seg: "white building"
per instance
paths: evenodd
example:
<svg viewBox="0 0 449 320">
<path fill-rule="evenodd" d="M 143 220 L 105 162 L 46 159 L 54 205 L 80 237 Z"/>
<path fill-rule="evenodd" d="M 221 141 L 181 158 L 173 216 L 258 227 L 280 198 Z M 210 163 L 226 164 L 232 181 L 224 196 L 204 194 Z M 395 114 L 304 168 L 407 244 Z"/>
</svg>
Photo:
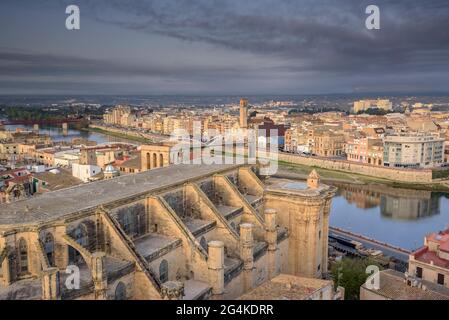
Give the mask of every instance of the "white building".
<svg viewBox="0 0 449 320">
<path fill-rule="evenodd" d="M 55 154 L 54 161 L 55 166 L 60 167 L 71 167 L 73 163 L 79 163 L 80 158 L 80 154 L 78 149 L 77 151 L 69 151 L 59 152 Z"/>
<path fill-rule="evenodd" d="M 42 173 L 46 171 L 46 167 L 43 165 L 34 165 L 31 167 L 31 171 L 35 173 Z"/>
<path fill-rule="evenodd" d="M 361 100 L 354 102 L 354 107 L 353 109 L 355 113 L 357 113 L 361 111 L 365 111 L 372 108 L 381 109 L 387 111 L 391 111 L 393 107 L 393 105 L 391 101 L 386 99 L 379 99 L 377 100 Z"/>
<path fill-rule="evenodd" d="M 77 178 L 83 181 L 84 182 L 89 182 L 92 177 L 100 173 L 102 169 L 98 166 L 92 165 L 82 165 L 77 163 L 73 163 L 72 166 L 72 175 Z"/>
<path fill-rule="evenodd" d="M 394 135 L 386 136 L 384 139 L 384 165 L 388 167 L 417 168 L 428 168 L 440 166 L 444 161 L 444 145 L 445 139 L 428 134 L 416 133 L 418 134 Z"/>
<path fill-rule="evenodd" d="M 80 157 L 80 149 L 68 149 L 60 151 L 59 151 L 55 153 L 54 164 L 57 167 L 71 167 L 74 162 L 79 163 Z"/>
</svg>

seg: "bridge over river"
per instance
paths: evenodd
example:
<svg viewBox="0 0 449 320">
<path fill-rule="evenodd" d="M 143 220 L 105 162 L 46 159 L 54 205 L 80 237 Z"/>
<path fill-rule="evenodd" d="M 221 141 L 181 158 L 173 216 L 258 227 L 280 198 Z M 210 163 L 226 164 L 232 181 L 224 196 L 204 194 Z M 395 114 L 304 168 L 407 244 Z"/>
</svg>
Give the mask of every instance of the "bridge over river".
<svg viewBox="0 0 449 320">
<path fill-rule="evenodd" d="M 0 124 L 5 125 L 47 125 L 51 126 L 58 125 L 73 123 L 79 123 L 86 119 L 78 118 L 66 118 L 62 119 L 56 119 L 26 120 L 4 120 L 0 121 Z"/>
</svg>

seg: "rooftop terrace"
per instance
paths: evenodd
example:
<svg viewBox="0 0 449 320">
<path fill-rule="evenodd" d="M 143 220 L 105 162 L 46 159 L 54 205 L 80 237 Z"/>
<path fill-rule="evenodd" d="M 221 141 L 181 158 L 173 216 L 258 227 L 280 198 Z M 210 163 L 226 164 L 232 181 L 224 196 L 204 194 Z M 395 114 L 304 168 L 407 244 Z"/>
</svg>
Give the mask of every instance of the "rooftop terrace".
<svg viewBox="0 0 449 320">
<path fill-rule="evenodd" d="M 419 249 L 412 253 L 415 259 L 422 262 L 435 265 L 444 268 L 449 268 L 449 260 L 445 258 L 449 252 L 449 228 L 447 230 L 435 233 L 430 234 L 426 236 L 426 241 L 427 245 Z M 445 254 L 443 257 L 443 252 Z"/>
<path fill-rule="evenodd" d="M 293 181 L 287 179 L 275 178 L 270 178 L 267 183 L 267 191 L 272 192 L 278 192 L 287 193 L 295 196 L 310 197 L 318 196 L 329 191 L 335 190 L 333 189 L 335 188 L 322 184 L 321 183 L 317 189 L 308 188 L 307 182 Z"/>
</svg>

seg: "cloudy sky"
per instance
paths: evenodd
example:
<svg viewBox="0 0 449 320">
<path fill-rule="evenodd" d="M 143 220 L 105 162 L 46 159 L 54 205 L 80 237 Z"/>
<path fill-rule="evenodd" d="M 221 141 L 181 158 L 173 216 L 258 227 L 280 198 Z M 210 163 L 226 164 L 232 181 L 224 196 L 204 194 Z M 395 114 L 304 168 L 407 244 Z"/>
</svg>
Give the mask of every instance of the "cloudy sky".
<svg viewBox="0 0 449 320">
<path fill-rule="evenodd" d="M 303 94 L 381 92 L 410 92 L 449 91 L 449 0 L 171 0 L 0 0 L 0 94 L 248 94 Z M 65 27 L 65 7 L 70 4 L 77 4 L 81 11 L 81 30 L 69 32 Z M 365 29 L 366 7 L 371 4 L 379 6 L 381 13 L 381 30 L 369 30 Z"/>
</svg>

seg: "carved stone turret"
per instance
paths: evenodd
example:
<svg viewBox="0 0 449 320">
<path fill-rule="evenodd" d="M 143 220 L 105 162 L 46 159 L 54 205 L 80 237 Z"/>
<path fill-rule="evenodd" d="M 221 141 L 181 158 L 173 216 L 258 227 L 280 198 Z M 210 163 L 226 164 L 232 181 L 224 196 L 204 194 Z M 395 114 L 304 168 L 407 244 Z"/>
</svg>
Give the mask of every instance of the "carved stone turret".
<svg viewBox="0 0 449 320">
<path fill-rule="evenodd" d="M 105 260 L 106 254 L 103 252 L 96 252 L 92 255 L 91 264 L 92 268 L 91 271 L 95 289 L 95 300 L 103 300 L 107 299 L 107 293 L 106 295 L 107 287 L 107 279 L 105 267 Z"/>
<path fill-rule="evenodd" d="M 316 170 L 313 170 L 308 177 L 307 182 L 307 186 L 311 189 L 316 189 L 319 187 L 320 183 L 320 177 Z"/>
<path fill-rule="evenodd" d="M 252 283 L 254 267 L 254 258 L 253 254 L 254 248 L 253 225 L 249 223 L 244 223 L 240 225 L 240 256 L 244 263 L 243 267 L 244 279 L 244 291 L 246 292 L 252 289 Z"/>
<path fill-rule="evenodd" d="M 264 214 L 265 218 L 265 240 L 268 245 L 268 264 L 269 262 L 268 270 L 270 279 L 276 276 L 279 272 L 279 255 L 278 257 L 279 250 L 277 240 L 277 226 L 276 222 L 277 214 L 276 210 L 271 209 L 267 209 Z"/>
<path fill-rule="evenodd" d="M 265 239 L 268 244 L 268 249 L 271 250 L 276 250 L 277 244 L 277 238 L 276 219 L 277 213 L 275 210 L 271 209 L 267 209 L 264 214 L 265 224 Z"/>
<path fill-rule="evenodd" d="M 209 279 L 212 286 L 213 294 L 216 295 L 222 294 L 224 291 L 224 243 L 221 241 L 212 241 L 208 243 L 208 257 Z"/>
<path fill-rule="evenodd" d="M 244 223 L 240 225 L 240 249 L 241 257 L 244 262 L 244 269 L 248 270 L 252 269 L 254 264 L 253 253 L 254 244 L 253 233 L 253 225 L 248 223 Z"/>
<path fill-rule="evenodd" d="M 60 281 L 59 270 L 56 268 L 49 268 L 43 271 L 42 286 L 42 299 L 45 300 L 58 300 L 61 298 L 60 291 Z"/>
</svg>

